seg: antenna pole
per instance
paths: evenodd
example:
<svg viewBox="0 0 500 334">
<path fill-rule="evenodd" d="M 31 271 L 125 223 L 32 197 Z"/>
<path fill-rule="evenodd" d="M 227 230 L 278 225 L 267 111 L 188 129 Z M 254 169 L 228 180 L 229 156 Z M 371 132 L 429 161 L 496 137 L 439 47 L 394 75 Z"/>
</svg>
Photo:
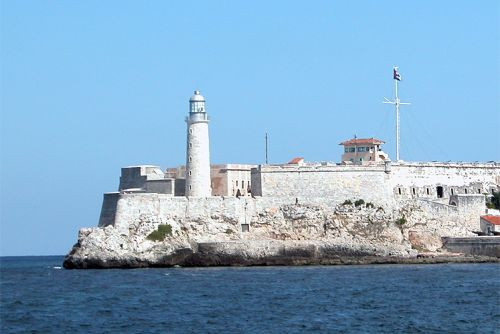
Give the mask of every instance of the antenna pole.
<svg viewBox="0 0 500 334">
<path fill-rule="evenodd" d="M 394 78 L 395 84 L 395 96 L 396 116 L 396 161 L 400 161 L 400 115 L 399 106 L 398 87 L 398 80 Z"/>
<path fill-rule="evenodd" d="M 268 135 L 266 131 L 265 136 L 265 162 L 267 166 L 268 163 Z"/>
</svg>

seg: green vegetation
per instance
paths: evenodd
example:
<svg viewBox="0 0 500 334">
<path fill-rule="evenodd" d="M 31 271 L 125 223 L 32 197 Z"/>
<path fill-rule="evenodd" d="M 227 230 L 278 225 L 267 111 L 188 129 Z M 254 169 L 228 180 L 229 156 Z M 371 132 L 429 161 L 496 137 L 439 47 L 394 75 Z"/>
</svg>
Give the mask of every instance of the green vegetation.
<svg viewBox="0 0 500 334">
<path fill-rule="evenodd" d="M 157 229 L 148 235 L 147 238 L 148 240 L 157 241 L 163 241 L 167 235 L 172 235 L 172 229 L 171 225 L 167 224 L 160 224 Z"/>
<path fill-rule="evenodd" d="M 225 233 L 228 234 L 232 234 L 235 232 L 233 230 L 228 228 L 229 229 L 226 229 Z"/>
<path fill-rule="evenodd" d="M 489 203 L 487 203 L 487 207 L 491 209 L 500 209 L 500 191 L 498 192 L 493 192 L 493 197 L 491 198 Z"/>
<path fill-rule="evenodd" d="M 368 203 L 367 202 L 365 206 L 367 207 L 365 208 L 374 208 L 374 207 L 373 203 L 369 202 Z"/>
<path fill-rule="evenodd" d="M 404 215 L 402 217 L 396 220 L 396 224 L 400 225 L 400 226 L 404 225 L 407 221 Z"/>
<path fill-rule="evenodd" d="M 357 207 L 366 203 L 365 202 L 363 199 L 358 199 L 360 200 L 356 200 L 354 203 L 355 206 Z"/>
<path fill-rule="evenodd" d="M 344 206 L 347 205 L 352 205 L 352 204 L 351 200 L 345 200 L 342 205 Z"/>
</svg>

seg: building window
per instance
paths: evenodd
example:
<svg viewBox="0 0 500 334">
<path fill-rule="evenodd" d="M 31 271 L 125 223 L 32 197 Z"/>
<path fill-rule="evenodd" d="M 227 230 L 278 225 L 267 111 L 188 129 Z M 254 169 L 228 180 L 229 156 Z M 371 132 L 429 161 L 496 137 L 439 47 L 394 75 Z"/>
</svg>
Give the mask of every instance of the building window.
<svg viewBox="0 0 500 334">
<path fill-rule="evenodd" d="M 416 195 L 416 189 L 414 188 L 412 188 L 413 195 Z"/>
<path fill-rule="evenodd" d="M 468 194 L 468 189 L 467 188 L 464 190 L 465 194 Z"/>
<path fill-rule="evenodd" d="M 355 149 L 356 148 L 353 147 L 349 148 L 349 152 L 352 153 L 356 152 L 355 151 Z"/>
<path fill-rule="evenodd" d="M 192 158 L 193 157 L 189 156 L 189 162 L 192 162 Z"/>
<path fill-rule="evenodd" d="M 481 194 L 481 190 L 479 187 L 477 190 L 478 195 L 479 194 Z"/>
<path fill-rule="evenodd" d="M 189 184 L 189 190 L 193 189 L 192 188 L 191 184 L 190 186 Z"/>
<path fill-rule="evenodd" d="M 243 232 L 249 232 L 249 224 L 241 224 L 242 233 Z"/>
<path fill-rule="evenodd" d="M 190 170 L 189 172 L 189 176 L 191 176 L 192 172 Z"/>
<path fill-rule="evenodd" d="M 358 147 L 357 150 L 359 152 L 364 152 L 365 150 L 365 148 L 363 147 Z"/>
<path fill-rule="evenodd" d="M 349 148 L 346 147 L 345 149 L 345 153 L 348 153 L 349 152 Z"/>
<path fill-rule="evenodd" d="M 191 133 L 192 135 L 193 131 L 190 127 L 189 132 L 190 135 Z"/>
<path fill-rule="evenodd" d="M 426 190 L 427 195 L 430 195 L 430 190 L 428 187 Z"/>
<path fill-rule="evenodd" d="M 236 187 L 238 187 L 238 180 L 236 180 Z"/>
<path fill-rule="evenodd" d="M 192 144 L 193 143 L 189 142 L 189 148 L 192 148 Z"/>
<path fill-rule="evenodd" d="M 241 184 L 242 189 L 244 189 L 244 182 L 242 179 Z"/>
<path fill-rule="evenodd" d="M 451 191 L 451 195 L 454 195 L 454 189 L 452 188 L 449 190 Z"/>
<path fill-rule="evenodd" d="M 398 194 L 401 195 L 402 193 L 401 188 L 398 188 Z"/>
</svg>

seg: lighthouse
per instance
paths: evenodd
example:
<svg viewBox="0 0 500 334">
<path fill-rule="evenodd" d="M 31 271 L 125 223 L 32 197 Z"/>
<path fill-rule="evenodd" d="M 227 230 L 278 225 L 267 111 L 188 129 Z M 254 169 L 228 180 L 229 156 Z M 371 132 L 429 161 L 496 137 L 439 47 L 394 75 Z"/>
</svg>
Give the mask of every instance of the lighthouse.
<svg viewBox="0 0 500 334">
<path fill-rule="evenodd" d="M 206 197 L 211 196 L 211 186 L 209 148 L 209 132 L 208 128 L 209 118 L 206 112 L 205 105 L 205 100 L 199 91 L 195 91 L 189 102 L 190 109 L 189 114 L 186 118 L 187 128 L 186 173 L 186 188 L 185 192 L 186 196 Z"/>
</svg>

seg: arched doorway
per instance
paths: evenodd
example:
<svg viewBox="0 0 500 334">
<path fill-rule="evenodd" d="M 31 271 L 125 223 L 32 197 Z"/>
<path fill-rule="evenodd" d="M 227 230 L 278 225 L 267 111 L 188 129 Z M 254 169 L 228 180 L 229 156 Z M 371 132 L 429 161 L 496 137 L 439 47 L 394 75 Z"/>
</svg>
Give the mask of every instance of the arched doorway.
<svg viewBox="0 0 500 334">
<path fill-rule="evenodd" d="M 437 186 L 436 189 L 437 194 L 437 198 L 443 198 L 443 187 L 441 186 Z"/>
</svg>

